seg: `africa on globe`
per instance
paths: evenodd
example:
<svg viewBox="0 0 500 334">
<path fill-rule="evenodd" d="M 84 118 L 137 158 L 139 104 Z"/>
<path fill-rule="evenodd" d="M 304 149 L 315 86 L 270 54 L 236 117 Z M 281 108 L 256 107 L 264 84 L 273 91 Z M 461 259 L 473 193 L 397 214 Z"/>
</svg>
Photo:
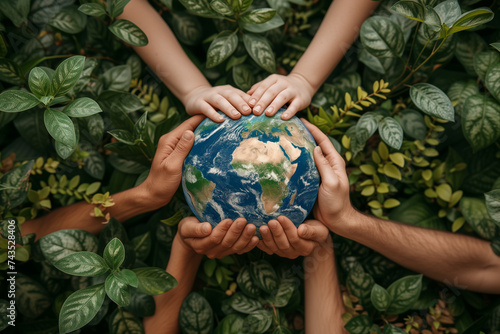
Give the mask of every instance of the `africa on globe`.
<svg viewBox="0 0 500 334">
<path fill-rule="evenodd" d="M 182 186 L 188 205 L 199 220 L 203 222 L 208 222 L 215 226 L 224 219 L 246 218 L 248 223 L 260 226 L 281 215 L 285 215 L 297 226 L 303 222 L 315 203 L 319 186 L 319 175 L 313 159 L 314 139 L 301 121 L 296 117 L 286 121 L 280 119 L 284 109 L 280 109 L 273 117 L 249 115 L 234 121 L 223 114 L 225 121 L 219 125 L 207 118 L 196 128 L 194 145 L 186 159 L 183 167 Z"/>
</svg>

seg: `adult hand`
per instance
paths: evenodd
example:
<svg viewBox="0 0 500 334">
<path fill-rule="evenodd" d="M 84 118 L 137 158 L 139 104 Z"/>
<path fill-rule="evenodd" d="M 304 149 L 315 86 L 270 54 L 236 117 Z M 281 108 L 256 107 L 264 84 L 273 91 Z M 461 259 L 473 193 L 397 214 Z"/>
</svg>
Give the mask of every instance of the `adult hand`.
<svg viewBox="0 0 500 334">
<path fill-rule="evenodd" d="M 186 157 L 192 148 L 194 141 L 194 130 L 204 118 L 199 115 L 190 118 L 177 127 L 176 129 L 164 135 L 160 138 L 155 156 L 148 176 L 144 182 L 137 187 L 144 192 L 149 200 L 148 204 L 151 210 L 159 208 L 165 205 L 170 201 L 177 189 L 180 183 L 182 174 L 182 166 Z"/>
<path fill-rule="evenodd" d="M 289 103 L 287 110 L 283 113 L 281 118 L 285 120 L 289 119 L 299 111 L 307 107 L 310 103 L 315 91 L 309 82 L 300 74 L 291 73 L 287 76 L 279 75 L 275 74 L 271 75 L 262 81 L 253 85 L 248 92 L 251 96 L 249 103 L 252 108 L 255 115 L 259 115 L 266 109 L 266 115 L 271 116 L 275 114 L 284 104 Z"/>
<path fill-rule="evenodd" d="M 334 226 L 336 222 L 343 221 L 349 221 L 347 217 L 354 213 L 355 211 L 350 202 L 349 195 L 349 183 L 345 167 L 345 161 L 336 150 L 327 136 L 319 129 L 304 119 L 301 120 L 306 126 L 314 138 L 318 146 L 314 150 L 314 157 L 317 168 L 321 177 L 321 183 L 319 189 L 317 201 L 314 210 L 314 216 L 335 233 Z"/>
<path fill-rule="evenodd" d="M 223 220 L 214 228 L 208 223 L 201 223 L 194 217 L 186 217 L 179 223 L 178 234 L 185 245 L 193 249 L 196 253 L 205 255 L 210 258 L 222 258 L 235 253 L 242 254 L 252 250 L 257 244 L 259 240 L 255 234 L 256 228 L 254 224 L 248 224 L 245 218 L 239 218 L 235 220 L 227 219 Z"/>
<path fill-rule="evenodd" d="M 242 113 L 244 115 L 248 115 L 251 113 L 251 109 L 248 103 L 250 96 L 242 91 L 229 85 L 222 86 L 201 86 L 187 94 L 183 101 L 187 113 L 191 115 L 198 114 L 202 114 L 208 117 L 215 122 L 221 123 L 224 119 L 216 110 L 219 110 L 228 116 L 233 119 L 239 119 Z"/>
<path fill-rule="evenodd" d="M 262 239 L 257 246 L 263 251 L 269 254 L 276 254 L 280 256 L 293 259 L 299 256 L 307 256 L 319 245 L 327 240 L 329 232 L 325 225 L 316 220 L 310 220 L 306 221 L 297 228 L 290 219 L 284 216 L 280 216 L 275 220 L 269 221 L 268 226 L 264 225 L 259 228 Z"/>
</svg>

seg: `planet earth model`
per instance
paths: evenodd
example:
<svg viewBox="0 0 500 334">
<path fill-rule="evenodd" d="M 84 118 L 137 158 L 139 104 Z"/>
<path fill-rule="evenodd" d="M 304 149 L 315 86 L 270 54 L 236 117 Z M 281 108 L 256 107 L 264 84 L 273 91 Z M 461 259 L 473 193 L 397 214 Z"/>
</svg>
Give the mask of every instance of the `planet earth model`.
<svg viewBox="0 0 500 334">
<path fill-rule="evenodd" d="M 186 159 L 183 167 L 182 186 L 188 205 L 199 220 L 203 222 L 208 222 L 215 226 L 224 219 L 246 218 L 248 222 L 258 227 L 281 215 L 285 215 L 297 226 L 303 222 L 314 205 L 318 193 L 319 183 L 319 175 L 313 157 L 314 139 L 302 122 L 296 117 L 286 121 L 280 119 L 284 109 L 280 109 L 273 117 L 249 115 L 234 121 L 223 114 L 225 121 L 219 125 L 207 118 L 194 130 L 195 138 L 194 145 Z"/>
</svg>

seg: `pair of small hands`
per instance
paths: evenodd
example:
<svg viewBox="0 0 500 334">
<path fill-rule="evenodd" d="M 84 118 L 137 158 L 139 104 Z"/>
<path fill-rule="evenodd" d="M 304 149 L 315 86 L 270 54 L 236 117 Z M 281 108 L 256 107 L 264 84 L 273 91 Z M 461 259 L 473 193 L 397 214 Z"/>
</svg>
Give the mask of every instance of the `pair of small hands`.
<svg viewBox="0 0 500 334">
<path fill-rule="evenodd" d="M 253 112 L 256 115 L 261 115 L 265 109 L 266 116 L 273 116 L 284 104 L 289 103 L 288 107 L 281 117 L 284 120 L 288 120 L 298 112 L 309 105 L 314 94 L 314 89 L 302 75 L 292 73 L 287 76 L 273 74 L 262 81 L 252 86 L 250 90 L 246 93 L 229 85 L 212 87 L 208 86 L 199 87 L 188 94 L 185 100 L 185 105 L 187 113 L 191 115 L 198 114 L 202 114 L 219 123 L 225 119 L 215 111 L 220 110 L 229 117 L 233 119 L 238 119 L 243 115 L 249 115 Z"/>
</svg>

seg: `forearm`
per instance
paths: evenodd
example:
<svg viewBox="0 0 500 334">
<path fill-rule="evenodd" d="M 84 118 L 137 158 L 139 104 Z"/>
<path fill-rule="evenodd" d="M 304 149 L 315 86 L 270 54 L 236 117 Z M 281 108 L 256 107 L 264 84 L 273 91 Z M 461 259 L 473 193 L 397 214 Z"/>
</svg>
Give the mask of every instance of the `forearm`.
<svg viewBox="0 0 500 334">
<path fill-rule="evenodd" d="M 183 246 L 177 235 L 173 244 L 170 259 L 166 271 L 177 279 L 178 285 L 173 289 L 161 295 L 155 296 L 156 310 L 155 314 L 151 317 L 145 318 L 143 323 L 146 334 L 168 334 L 179 333 L 179 313 L 182 303 L 191 290 L 203 255 L 197 254 L 188 248 Z"/>
<path fill-rule="evenodd" d="M 345 217 L 343 221 L 335 222 L 334 232 L 340 235 L 365 245 L 369 247 L 408 269 L 421 273 L 433 279 L 462 288 L 481 292 L 500 293 L 500 258 L 493 253 L 488 241 L 463 235 L 417 227 L 379 219 L 353 211 L 351 215 Z"/>
<path fill-rule="evenodd" d="M 345 311 L 338 281 L 335 261 L 333 247 L 329 239 L 329 243 L 321 246 L 315 249 L 312 254 L 304 259 L 305 287 L 305 334 L 324 333 L 348 333 L 344 328 L 344 323 L 342 316 Z"/>
<path fill-rule="evenodd" d="M 175 95 L 185 104 L 185 98 L 188 93 L 199 87 L 211 86 L 203 75 L 187 56 L 174 35 L 166 23 L 156 10 L 149 4 L 147 0 L 131 0 L 129 4 L 125 7 L 124 11 L 120 18 L 128 20 L 136 24 L 147 35 L 149 42 L 145 47 L 133 47 L 139 55 L 150 67 Z"/>
<path fill-rule="evenodd" d="M 363 22 L 370 16 L 380 2 L 369 0 L 334 0 L 330 6 L 326 14 L 320 27 L 306 51 L 294 68 L 291 73 L 302 76 L 310 84 L 314 94 L 327 78 L 358 36 L 360 28 Z"/>
</svg>

